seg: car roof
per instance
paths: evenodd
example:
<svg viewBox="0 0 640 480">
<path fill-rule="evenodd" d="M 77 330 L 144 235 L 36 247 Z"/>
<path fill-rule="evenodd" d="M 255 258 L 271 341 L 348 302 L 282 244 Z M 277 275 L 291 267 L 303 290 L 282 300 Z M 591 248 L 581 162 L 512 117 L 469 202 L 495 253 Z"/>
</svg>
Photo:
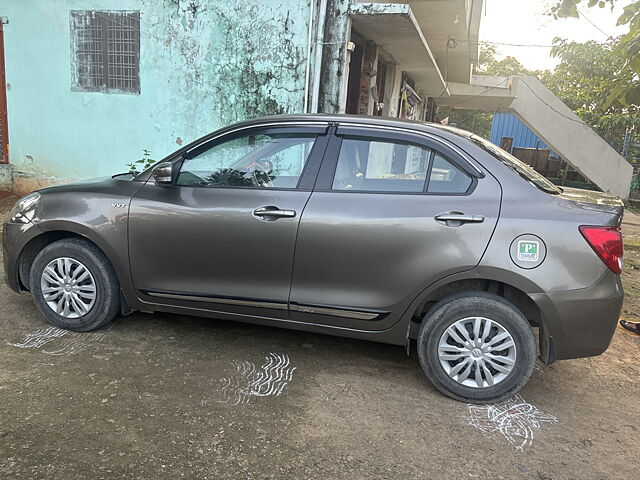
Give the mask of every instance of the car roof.
<svg viewBox="0 0 640 480">
<path fill-rule="evenodd" d="M 407 128 L 414 130 L 418 130 L 435 133 L 447 132 L 457 134 L 464 137 L 471 135 L 471 133 L 460 129 L 446 126 L 436 123 L 405 119 L 365 115 L 335 114 L 291 114 L 277 115 L 261 117 L 241 122 L 234 125 L 270 122 L 324 122 L 347 123 L 355 123 L 367 125 L 374 125 Z"/>
<path fill-rule="evenodd" d="M 171 159 L 211 140 L 241 127 L 250 127 L 254 125 L 258 126 L 267 123 L 273 124 L 284 123 L 311 123 L 315 122 L 332 123 L 350 123 L 364 125 L 392 127 L 437 135 L 457 144 L 463 139 L 467 140 L 474 134 L 460 129 L 433 123 L 397 118 L 362 115 L 334 114 L 284 114 L 280 115 L 265 116 L 226 125 L 187 144 L 178 150 L 171 153 L 161 161 Z"/>
</svg>

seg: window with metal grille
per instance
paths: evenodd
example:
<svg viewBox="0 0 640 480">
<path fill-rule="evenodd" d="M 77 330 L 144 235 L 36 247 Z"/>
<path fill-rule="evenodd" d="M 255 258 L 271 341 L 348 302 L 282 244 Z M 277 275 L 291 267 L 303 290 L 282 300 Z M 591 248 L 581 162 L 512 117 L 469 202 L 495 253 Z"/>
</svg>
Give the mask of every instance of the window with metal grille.
<svg viewBox="0 0 640 480">
<path fill-rule="evenodd" d="M 73 90 L 88 91 L 140 93 L 139 69 L 140 47 L 140 15 L 138 11 L 95 11 L 70 11 L 70 23 L 72 35 L 72 68 Z"/>
</svg>

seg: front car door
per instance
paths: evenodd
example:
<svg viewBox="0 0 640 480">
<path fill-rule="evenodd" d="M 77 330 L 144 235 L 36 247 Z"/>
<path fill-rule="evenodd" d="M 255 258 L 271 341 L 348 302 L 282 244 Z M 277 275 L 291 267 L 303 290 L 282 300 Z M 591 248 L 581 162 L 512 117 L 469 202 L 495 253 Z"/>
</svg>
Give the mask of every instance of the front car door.
<svg viewBox="0 0 640 480">
<path fill-rule="evenodd" d="M 174 160 L 179 171 L 171 185 L 156 184 L 152 177 L 132 200 L 129 219 L 129 242 L 132 278 L 140 299 L 145 303 L 168 305 L 286 319 L 296 234 L 301 214 L 309 198 L 326 143 L 328 126 L 325 122 L 310 125 L 262 126 L 244 127 L 195 146 Z"/>
<path fill-rule="evenodd" d="M 501 198 L 501 187 L 497 181 L 461 156 L 460 152 L 433 136 L 391 129 L 341 125 L 328 147 L 315 189 L 304 211 L 299 230 L 290 302 L 292 320 L 364 330 L 384 330 L 396 323 L 416 296 L 430 284 L 448 275 L 473 268 L 478 264 L 493 232 L 498 217 Z"/>
</svg>

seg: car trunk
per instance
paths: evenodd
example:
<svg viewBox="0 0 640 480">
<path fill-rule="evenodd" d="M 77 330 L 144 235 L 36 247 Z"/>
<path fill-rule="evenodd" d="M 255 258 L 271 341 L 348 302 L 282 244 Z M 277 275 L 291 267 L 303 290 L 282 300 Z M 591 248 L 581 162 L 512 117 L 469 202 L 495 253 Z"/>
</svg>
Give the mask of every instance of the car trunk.
<svg viewBox="0 0 640 480">
<path fill-rule="evenodd" d="M 624 212 L 624 205 L 621 199 L 613 195 L 607 193 L 566 187 L 562 187 L 562 192 L 558 197 L 574 202 L 584 209 L 599 211 L 605 213 L 609 213 L 618 217 L 616 224 L 619 225 L 622 219 Z"/>
</svg>

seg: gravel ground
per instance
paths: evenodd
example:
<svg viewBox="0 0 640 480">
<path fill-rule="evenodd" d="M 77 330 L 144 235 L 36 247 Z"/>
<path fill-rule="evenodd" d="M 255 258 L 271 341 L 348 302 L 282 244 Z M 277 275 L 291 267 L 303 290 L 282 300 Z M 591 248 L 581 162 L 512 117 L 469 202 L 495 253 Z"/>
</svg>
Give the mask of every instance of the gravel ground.
<svg viewBox="0 0 640 480">
<path fill-rule="evenodd" d="M 422 376 L 415 354 L 407 357 L 403 348 L 235 323 L 164 314 L 135 314 L 117 321 L 110 329 L 87 334 L 65 332 L 45 325 L 27 295 L 16 295 L 0 283 L 0 479 L 60 479 L 293 478 L 440 478 L 637 479 L 638 420 L 635 414 L 640 396 L 639 338 L 619 328 L 609 350 L 600 357 L 559 362 L 549 367 L 539 367 L 527 387 L 509 404 L 478 408 L 443 397 Z M 625 240 L 639 249 L 627 249 L 625 317 L 640 317 L 640 276 L 633 262 L 640 268 L 640 217 L 630 214 L 626 216 Z"/>
</svg>

